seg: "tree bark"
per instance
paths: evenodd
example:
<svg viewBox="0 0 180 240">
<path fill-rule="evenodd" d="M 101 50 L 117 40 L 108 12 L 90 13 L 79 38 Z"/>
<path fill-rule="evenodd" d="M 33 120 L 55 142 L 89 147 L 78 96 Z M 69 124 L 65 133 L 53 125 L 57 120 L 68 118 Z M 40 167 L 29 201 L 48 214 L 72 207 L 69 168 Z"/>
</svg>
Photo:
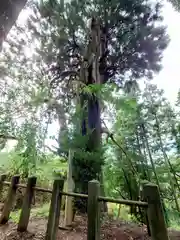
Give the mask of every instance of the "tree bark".
<svg viewBox="0 0 180 240">
<path fill-rule="evenodd" d="M 74 171 L 76 176 L 75 182 L 81 192 L 87 193 L 88 185 L 88 181 L 95 179 L 100 181 L 101 174 L 102 168 L 101 135 L 101 129 L 100 108 L 99 97 L 97 93 L 90 93 L 92 94 L 85 93 L 81 95 L 81 108 L 84 111 L 82 119 L 82 124 L 81 126 L 82 134 L 85 138 L 88 137 L 84 151 L 85 151 L 87 156 L 90 156 L 90 159 L 78 159 L 75 157 L 74 167 Z M 102 35 L 100 23 L 97 19 L 92 18 L 92 22 L 90 31 L 89 42 L 85 54 L 83 63 L 81 67 L 80 74 L 80 80 L 88 86 L 94 84 L 99 84 L 103 83 L 103 72 L 100 76 L 100 64 L 99 60 L 102 55 L 103 46 L 102 48 L 101 35 Z M 81 205 L 79 200 L 77 199 L 76 203 L 78 208 L 82 205 L 82 211 L 86 210 L 85 202 Z M 79 165 L 79 173 L 77 176 L 77 165 Z"/>
</svg>

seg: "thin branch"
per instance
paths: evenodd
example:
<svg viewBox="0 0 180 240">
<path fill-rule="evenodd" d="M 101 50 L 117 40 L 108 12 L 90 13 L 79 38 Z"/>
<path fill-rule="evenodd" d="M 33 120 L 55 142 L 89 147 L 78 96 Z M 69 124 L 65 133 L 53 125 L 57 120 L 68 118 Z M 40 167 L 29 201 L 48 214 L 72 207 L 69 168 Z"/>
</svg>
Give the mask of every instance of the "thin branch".
<svg viewBox="0 0 180 240">
<path fill-rule="evenodd" d="M 180 177 L 180 173 L 179 175 L 176 171 L 175 174 L 177 177 Z"/>
<path fill-rule="evenodd" d="M 113 133 L 112 133 L 108 130 L 107 126 L 103 120 L 102 121 L 105 126 L 105 128 L 101 128 L 101 133 L 103 133 L 107 134 L 107 139 L 110 138 L 115 145 L 119 147 L 117 148 L 121 148 L 120 149 L 124 154 L 129 161 L 130 164 L 134 173 L 135 174 L 136 174 L 136 170 L 133 165 L 131 161 L 131 159 L 128 155 L 126 151 L 124 149 L 114 138 Z"/>
<path fill-rule="evenodd" d="M 0 134 L 0 138 L 7 140 L 19 140 L 17 137 L 8 135 Z"/>
<path fill-rule="evenodd" d="M 49 147 L 50 146 L 45 145 L 45 149 L 46 148 L 53 153 L 53 154 L 58 155 L 57 149 L 56 151 Z"/>
<path fill-rule="evenodd" d="M 54 78 L 50 83 L 50 87 L 51 86 L 55 83 L 56 83 L 57 79 L 59 83 L 63 81 L 65 78 L 69 76 L 69 77 L 72 76 L 77 76 L 79 73 L 78 72 L 73 70 L 68 70 L 70 71 L 64 71 L 57 76 L 55 77 Z M 57 71 L 58 69 L 58 67 L 54 67 L 49 70 L 53 70 L 53 69 Z M 60 79 L 61 77 L 61 81 Z"/>
</svg>

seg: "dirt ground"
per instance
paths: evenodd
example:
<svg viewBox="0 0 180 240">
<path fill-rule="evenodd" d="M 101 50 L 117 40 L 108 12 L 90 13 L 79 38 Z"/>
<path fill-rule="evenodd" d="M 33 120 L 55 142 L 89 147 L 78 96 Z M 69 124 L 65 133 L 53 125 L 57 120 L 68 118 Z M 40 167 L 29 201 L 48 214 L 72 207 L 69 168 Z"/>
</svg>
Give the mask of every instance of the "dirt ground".
<svg viewBox="0 0 180 240">
<path fill-rule="evenodd" d="M 101 226 L 101 239 L 103 240 L 107 239 L 116 240 L 149 240 L 152 238 L 148 237 L 147 231 L 145 226 L 140 226 L 133 224 L 129 224 L 124 222 L 116 221 L 112 221 L 106 220 Z M 46 231 L 47 221 L 46 219 L 38 218 L 34 218 L 30 220 L 28 228 L 28 232 L 24 233 L 16 233 L 17 225 L 11 222 L 7 224 L 0 227 L 0 240 L 44 240 Z M 77 216 L 73 228 L 74 229 L 70 231 L 64 230 L 58 230 L 57 240 L 87 240 L 87 224 L 86 217 L 82 216 Z M 170 231 L 169 234 L 171 240 L 176 240 L 180 239 L 180 232 L 176 231 Z"/>
</svg>

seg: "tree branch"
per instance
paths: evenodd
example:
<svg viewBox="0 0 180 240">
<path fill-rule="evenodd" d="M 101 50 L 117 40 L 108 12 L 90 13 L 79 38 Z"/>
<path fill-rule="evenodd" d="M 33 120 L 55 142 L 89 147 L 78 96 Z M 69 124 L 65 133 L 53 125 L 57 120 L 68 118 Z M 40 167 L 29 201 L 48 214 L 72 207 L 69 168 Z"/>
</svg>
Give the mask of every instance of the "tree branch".
<svg viewBox="0 0 180 240">
<path fill-rule="evenodd" d="M 9 135 L 1 134 L 0 133 L 0 138 L 7 140 L 19 140 L 17 137 Z"/>
<path fill-rule="evenodd" d="M 136 170 L 133 165 L 131 161 L 131 159 L 128 155 L 127 153 L 123 148 L 114 138 L 113 133 L 110 132 L 107 127 L 104 121 L 102 119 L 102 121 L 105 126 L 105 128 L 101 128 L 101 133 L 103 133 L 107 134 L 107 141 L 109 137 L 115 145 L 118 146 L 118 147 L 124 154 L 129 161 L 130 164 L 134 173 L 136 174 Z"/>
<path fill-rule="evenodd" d="M 55 77 L 53 79 L 50 83 L 50 87 L 51 86 L 55 83 L 56 83 L 57 79 L 59 81 L 57 82 L 62 82 L 66 77 L 71 76 L 77 76 L 79 73 L 78 72 L 73 70 L 68 70 L 70 71 L 63 71 L 63 72 L 59 74 Z M 50 70 L 58 71 L 58 67 L 52 67 Z M 61 81 L 60 79 L 61 77 Z"/>
<path fill-rule="evenodd" d="M 57 151 L 59 149 L 55 148 L 57 149 L 56 151 L 51 148 L 49 146 L 45 145 L 45 149 L 46 148 L 53 153 L 53 154 L 58 155 L 58 151 Z"/>
</svg>

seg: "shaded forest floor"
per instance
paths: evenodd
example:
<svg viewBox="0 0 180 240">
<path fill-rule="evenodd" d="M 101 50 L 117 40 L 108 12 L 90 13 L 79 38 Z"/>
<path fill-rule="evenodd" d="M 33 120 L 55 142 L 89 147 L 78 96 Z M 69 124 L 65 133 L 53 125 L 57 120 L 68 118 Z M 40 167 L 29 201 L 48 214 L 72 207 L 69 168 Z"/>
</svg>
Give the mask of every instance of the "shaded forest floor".
<svg viewBox="0 0 180 240">
<path fill-rule="evenodd" d="M 149 240 L 152 239 L 148 236 L 146 227 L 138 225 L 131 223 L 126 223 L 121 221 L 107 220 L 101 225 L 101 240 L 109 239 L 116 240 Z M 28 232 L 24 233 L 17 233 L 17 227 L 15 223 L 11 222 L 8 224 L 0 226 L 0 239 L 3 240 L 43 240 L 45 236 L 46 229 L 47 223 L 47 219 L 41 218 L 31 218 L 28 228 Z M 73 228 L 74 229 L 70 231 L 64 230 L 58 230 L 58 235 L 57 240 L 87 240 L 87 218 L 84 216 L 77 216 Z M 172 240 L 176 240 L 180 239 L 180 231 L 169 231 L 170 239 Z"/>
</svg>

